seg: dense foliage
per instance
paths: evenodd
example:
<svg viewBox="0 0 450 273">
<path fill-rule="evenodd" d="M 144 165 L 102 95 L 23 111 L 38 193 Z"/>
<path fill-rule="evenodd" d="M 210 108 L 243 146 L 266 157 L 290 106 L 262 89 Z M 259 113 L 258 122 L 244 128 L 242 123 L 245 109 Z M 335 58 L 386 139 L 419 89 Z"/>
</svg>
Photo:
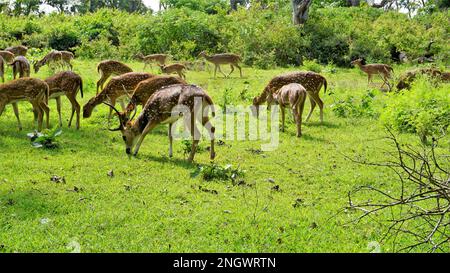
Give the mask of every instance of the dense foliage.
<svg viewBox="0 0 450 273">
<path fill-rule="evenodd" d="M 55 13 L 44 16 L 12 17 L 0 14 L 0 48 L 21 43 L 31 47 L 39 48 L 45 51 L 51 48 L 72 50 L 80 58 L 116 58 L 129 59 L 139 52 L 146 54 L 161 52 L 167 52 L 179 59 L 194 59 L 203 49 L 211 53 L 229 51 L 240 53 L 246 64 L 266 68 L 275 65 L 284 66 L 301 64 L 305 59 L 325 64 L 332 63 L 339 66 L 348 66 L 351 59 L 359 56 L 371 61 L 390 62 L 390 51 L 394 48 L 407 54 L 410 60 L 423 55 L 430 40 L 435 41 L 431 50 L 440 60 L 448 61 L 450 48 L 447 38 L 449 31 L 448 12 L 438 12 L 425 16 L 417 16 L 410 20 L 406 14 L 391 11 L 387 12 L 369 7 L 353 8 L 342 7 L 334 8 L 316 8 L 310 12 L 310 18 L 304 26 L 299 27 L 291 25 L 290 6 L 272 5 L 264 9 L 255 6 L 249 10 L 243 9 L 230 13 L 225 9 L 216 8 L 214 14 L 187 8 L 172 8 L 160 13 L 132 14 L 116 10 L 103 9 L 82 15 L 68 15 Z"/>
</svg>

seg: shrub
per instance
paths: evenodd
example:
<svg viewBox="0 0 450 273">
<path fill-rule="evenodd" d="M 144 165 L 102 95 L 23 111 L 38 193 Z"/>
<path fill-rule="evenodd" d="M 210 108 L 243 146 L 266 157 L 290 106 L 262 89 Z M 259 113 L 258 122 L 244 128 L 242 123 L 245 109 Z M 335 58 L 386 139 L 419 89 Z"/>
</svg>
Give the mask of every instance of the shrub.
<svg viewBox="0 0 450 273">
<path fill-rule="evenodd" d="M 412 89 L 398 94 L 394 94 L 390 95 L 389 100 L 381 115 L 381 119 L 384 124 L 400 132 L 407 133 L 413 133 L 418 134 L 422 141 L 426 142 L 428 136 L 433 136 L 437 137 L 445 134 L 450 124 L 450 98 L 444 86 L 440 87 L 436 87 L 431 83 L 425 80 L 418 80 L 413 83 Z"/>
<path fill-rule="evenodd" d="M 331 106 L 333 112 L 336 116 L 344 118 L 356 117 L 374 117 L 377 115 L 373 108 L 373 102 L 375 95 L 373 91 L 369 90 L 367 93 L 362 96 L 358 103 L 354 96 L 349 96 L 336 102 Z"/>
</svg>

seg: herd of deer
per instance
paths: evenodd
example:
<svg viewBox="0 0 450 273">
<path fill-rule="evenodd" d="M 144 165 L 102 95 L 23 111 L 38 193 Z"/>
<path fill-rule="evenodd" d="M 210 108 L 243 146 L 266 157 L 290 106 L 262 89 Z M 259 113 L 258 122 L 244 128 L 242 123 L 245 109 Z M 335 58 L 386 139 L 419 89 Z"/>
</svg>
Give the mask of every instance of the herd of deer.
<svg viewBox="0 0 450 273">
<path fill-rule="evenodd" d="M 176 72 L 179 77 L 167 75 L 155 75 L 144 72 L 133 72 L 128 65 L 112 60 L 106 60 L 99 63 L 97 67 L 100 78 L 97 83 L 97 93 L 83 107 L 83 118 L 89 118 L 95 107 L 101 104 L 108 104 L 110 111 L 108 124 L 113 113 L 117 114 L 120 122 L 119 126 L 111 131 L 121 131 L 126 147 L 126 153 L 136 155 L 146 135 L 159 124 L 169 124 L 169 156 L 172 156 L 172 125 L 183 115 L 172 116 L 172 109 L 181 105 L 187 108 L 190 113 L 190 120 L 185 119 L 186 127 L 192 135 L 192 146 L 188 160 L 192 161 L 196 151 L 200 132 L 196 125 L 194 103 L 195 99 L 202 101 L 201 112 L 215 114 L 214 104 L 210 96 L 201 87 L 187 83 L 184 71 L 186 65 L 179 63 L 165 65 L 169 55 L 159 54 L 144 56 L 140 54 L 136 56 L 144 62 L 144 69 L 153 62 L 157 62 L 163 73 L 170 74 Z M 49 114 L 48 99 L 55 99 L 59 118 L 59 126 L 62 126 L 61 109 L 61 96 L 66 95 L 72 105 L 69 127 L 76 112 L 76 128 L 80 129 L 80 104 L 75 100 L 79 90 L 83 98 L 83 85 L 82 78 L 72 71 L 71 60 L 75 57 L 71 52 L 53 50 L 33 65 L 36 73 L 45 65 L 62 69 L 69 68 L 71 71 L 62 71 L 44 80 L 30 77 L 30 64 L 26 58 L 27 47 L 19 46 L 0 51 L 0 75 L 4 83 L 4 63 L 12 66 L 14 80 L 0 85 L 0 116 L 7 104 L 12 104 L 19 128 L 22 129 L 17 105 L 18 101 L 28 101 L 32 103 L 35 120 L 38 124 L 38 131 L 42 130 L 44 114 L 46 118 L 46 127 L 49 127 Z M 259 106 L 266 102 L 269 106 L 274 103 L 280 105 L 282 116 L 282 131 L 284 131 L 285 115 L 285 108 L 289 107 L 292 111 L 297 127 L 297 136 L 301 137 L 302 114 L 306 98 L 310 100 L 311 108 L 306 120 L 307 122 L 310 118 L 317 104 L 320 110 L 320 120 L 323 121 L 323 104 L 318 92 L 324 87 L 324 93 L 327 88 L 327 80 L 320 74 L 313 72 L 291 72 L 274 77 L 265 88 L 261 94 L 252 100 L 258 116 Z M 239 64 L 241 58 L 237 55 L 228 53 L 209 56 L 204 51 L 198 55 L 215 65 L 214 78 L 218 69 L 226 78 L 238 67 L 242 78 L 242 70 Z M 383 64 L 363 65 L 361 59 L 351 62 L 368 75 L 369 85 L 373 75 L 380 75 L 384 81 L 383 85 L 387 84 L 393 70 L 390 66 Z M 215 159 L 214 138 L 215 129 L 208 116 L 200 115 L 199 121 L 207 130 L 211 137 L 210 158 Z M 419 73 L 436 76 L 448 81 L 448 73 L 423 70 L 408 73 L 401 81 L 408 83 Z M 230 64 L 231 70 L 229 75 L 223 73 L 219 65 Z M 140 115 L 135 119 L 138 105 L 143 106 Z M 123 111 L 116 110 L 116 102 L 121 102 Z M 129 98 L 129 103 L 125 105 L 123 98 Z M 15 78 L 19 73 L 19 79 Z"/>
</svg>

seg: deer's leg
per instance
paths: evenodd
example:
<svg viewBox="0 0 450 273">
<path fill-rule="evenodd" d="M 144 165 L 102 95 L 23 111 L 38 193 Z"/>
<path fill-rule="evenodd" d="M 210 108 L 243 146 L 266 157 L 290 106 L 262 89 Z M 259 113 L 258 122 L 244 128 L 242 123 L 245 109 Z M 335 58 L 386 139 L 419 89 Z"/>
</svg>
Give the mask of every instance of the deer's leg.
<svg viewBox="0 0 450 273">
<path fill-rule="evenodd" d="M 109 126 L 112 115 L 113 110 L 110 106 L 109 108 L 108 123 Z M 111 99 L 111 105 L 115 106 L 116 101 L 114 100 L 116 99 Z"/>
<path fill-rule="evenodd" d="M 56 97 L 55 99 L 56 101 L 57 109 L 59 120 L 59 126 L 62 127 L 62 123 L 61 108 L 61 97 Z"/>
<path fill-rule="evenodd" d="M 144 129 L 140 137 L 139 138 L 135 148 L 134 154 L 132 155 L 136 156 L 137 155 L 141 145 L 144 139 L 149 132 L 158 125 L 158 122 L 154 121 L 150 121 Z"/>
<path fill-rule="evenodd" d="M 203 117 L 202 120 L 202 124 L 208 131 L 210 135 L 210 142 L 211 140 L 210 147 L 210 159 L 212 160 L 214 159 L 216 154 L 215 153 L 214 145 L 215 143 L 215 127 L 208 121 L 210 121 L 209 117 Z"/>
<path fill-rule="evenodd" d="M 220 73 L 222 73 L 222 74 L 226 79 L 227 76 L 221 69 L 220 65 L 217 66 Z"/>
<path fill-rule="evenodd" d="M 238 64 L 234 64 L 234 66 L 235 66 L 239 69 L 240 73 L 240 77 L 242 78 L 243 77 L 242 73 L 242 69 Z"/>
<path fill-rule="evenodd" d="M 34 111 L 36 112 L 37 116 L 37 125 L 38 131 L 42 131 L 43 114 L 43 110 L 41 108 L 38 101 L 33 101 L 32 103 Z"/>
<path fill-rule="evenodd" d="M 306 98 L 306 94 L 302 94 L 304 95 L 301 95 L 297 104 L 293 110 L 297 111 L 297 114 L 296 112 L 295 116 L 297 127 L 297 137 L 301 137 L 302 133 L 301 131 L 302 123 L 302 115 L 304 110 L 304 106 Z"/>
<path fill-rule="evenodd" d="M 46 102 L 44 101 L 40 101 L 39 104 L 40 110 L 41 108 L 41 114 L 42 112 L 41 116 L 44 112 L 46 116 L 46 128 L 49 128 L 49 114 L 50 110 Z M 44 117 L 40 118 L 43 119 L 43 118 Z M 42 124 L 42 121 L 41 122 Z"/>
<path fill-rule="evenodd" d="M 97 83 L 97 89 L 96 93 L 97 95 L 99 91 L 99 87 L 101 89 L 103 89 L 103 84 L 104 84 L 106 80 L 110 75 L 103 74 L 103 71 L 100 71 L 101 75 L 101 77 Z"/>
<path fill-rule="evenodd" d="M 284 106 L 280 104 L 281 114 L 282 120 L 282 124 L 281 131 L 284 132 L 285 130 L 285 108 Z"/>
<path fill-rule="evenodd" d="M 215 65 L 214 78 L 216 78 L 217 68 L 218 70 L 218 65 Z"/>
<path fill-rule="evenodd" d="M 80 106 L 76 99 L 76 92 L 74 93 L 67 94 L 67 98 L 68 98 L 72 105 L 72 111 L 68 126 L 69 127 L 71 127 L 73 117 L 75 112 L 76 112 L 77 116 L 76 117 L 76 129 L 78 130 L 80 126 Z"/>
<path fill-rule="evenodd" d="M 228 76 L 228 77 L 234 72 L 234 68 L 233 64 L 230 64 L 231 70 Z"/>
<path fill-rule="evenodd" d="M 191 119 L 189 122 L 186 118 L 185 120 L 186 126 L 190 130 L 192 138 L 192 145 L 190 154 L 188 160 L 188 162 L 192 162 L 194 158 L 199 141 L 200 140 L 196 139 L 200 137 L 200 132 L 195 123 L 195 117 L 194 113 L 191 113 Z"/>
<path fill-rule="evenodd" d="M 316 103 L 312 97 L 311 93 L 307 94 L 309 95 L 309 100 L 311 105 L 309 114 L 308 115 L 306 119 L 306 122 L 308 122 L 311 117 L 311 116 L 316 105 Z"/>
<path fill-rule="evenodd" d="M 169 157 L 172 157 L 173 155 L 173 142 L 172 129 L 172 125 L 174 124 L 170 123 L 169 126 L 168 132 L 169 142 Z"/>
<path fill-rule="evenodd" d="M 15 102 L 16 103 L 12 103 L 13 108 L 15 116 L 16 116 L 18 123 L 18 127 L 20 132 L 22 130 L 22 126 L 19 115 L 18 104 Z"/>
</svg>

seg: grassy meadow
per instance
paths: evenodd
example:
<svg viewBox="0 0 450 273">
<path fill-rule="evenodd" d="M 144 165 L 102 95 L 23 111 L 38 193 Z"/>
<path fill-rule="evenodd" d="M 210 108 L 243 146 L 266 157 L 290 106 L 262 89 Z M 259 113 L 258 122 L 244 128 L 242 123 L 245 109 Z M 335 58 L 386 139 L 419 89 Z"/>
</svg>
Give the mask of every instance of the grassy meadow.
<svg viewBox="0 0 450 273">
<path fill-rule="evenodd" d="M 137 158 L 127 158 L 120 132 L 108 132 L 106 123 L 108 108 L 102 104 L 95 109 L 91 118 L 81 120 L 81 129 L 67 128 L 71 104 L 63 97 L 63 132 L 59 139 L 60 148 L 50 150 L 33 148 L 25 135 L 34 129 L 31 105 L 27 103 L 19 104 L 24 131 L 18 131 L 12 108 L 9 104 L 0 118 L 0 252 L 153 252 L 371 252 L 370 242 L 380 242 L 382 252 L 394 251 L 391 240 L 380 241 L 383 235 L 382 223 L 366 219 L 356 223 L 351 223 L 360 213 L 344 209 L 348 204 L 347 193 L 359 185 L 374 185 L 389 187 L 395 176 L 386 169 L 354 164 L 343 155 L 377 161 L 386 160 L 385 151 L 392 148 L 385 139 L 386 131 L 377 117 L 339 118 L 332 110 L 332 105 L 344 97 L 351 95 L 358 99 L 368 92 L 367 76 L 357 69 L 329 69 L 323 66 L 321 74 L 327 78 L 330 87 L 326 94 L 320 93 L 325 103 L 324 123 L 320 123 L 318 108 L 314 113 L 310 122 L 303 125 L 303 138 L 295 138 L 295 126 L 291 114 L 287 112 L 287 131 L 280 134 L 280 144 L 277 150 L 270 152 L 260 152 L 261 141 L 239 141 L 223 140 L 225 145 L 216 145 L 216 164 L 223 166 L 230 164 L 245 171 L 244 182 L 234 186 L 230 181 L 205 181 L 200 177 L 190 177 L 199 164 L 210 164 L 208 151 L 197 152 L 194 164 L 186 163 L 182 141 L 174 141 L 174 157 L 168 159 L 167 125 L 158 127 L 146 137 Z M 273 76 L 289 70 L 305 70 L 301 67 L 266 70 L 243 67 L 244 78 L 239 78 L 237 71 L 228 80 L 220 77 L 213 79 L 212 72 L 187 72 L 187 80 L 205 88 L 218 105 L 226 101 L 236 105 L 250 105 L 252 97 L 259 94 Z M 96 71 L 96 61 L 74 60 L 74 70 L 84 79 L 84 99 L 77 98 L 83 106 L 95 93 L 95 84 L 99 77 Z M 373 85 L 373 107 L 377 112 L 384 106 L 389 96 Z M 401 141 L 420 145 L 419 137 L 411 134 L 400 134 Z M 49 102 L 51 110 L 51 126 L 58 126 L 55 100 Z M 441 139 L 439 149 L 449 151 L 450 138 Z M 50 73 L 46 67 L 36 75 L 44 79 Z M 65 183 L 52 182 L 50 178 L 54 176 L 64 177 Z M 401 245 L 411 244 L 405 236 L 395 242 Z M 397 76 L 409 67 L 399 66 L 394 68 Z M 137 71 L 142 70 L 142 63 L 128 63 Z M 209 144 L 206 140 L 199 144 L 205 149 Z M 310 109 L 307 101 L 304 116 Z M 112 169 L 114 176 L 107 175 Z M 8 80 L 12 77 L 8 69 Z M 415 251 L 426 251 L 425 247 Z"/>
</svg>

